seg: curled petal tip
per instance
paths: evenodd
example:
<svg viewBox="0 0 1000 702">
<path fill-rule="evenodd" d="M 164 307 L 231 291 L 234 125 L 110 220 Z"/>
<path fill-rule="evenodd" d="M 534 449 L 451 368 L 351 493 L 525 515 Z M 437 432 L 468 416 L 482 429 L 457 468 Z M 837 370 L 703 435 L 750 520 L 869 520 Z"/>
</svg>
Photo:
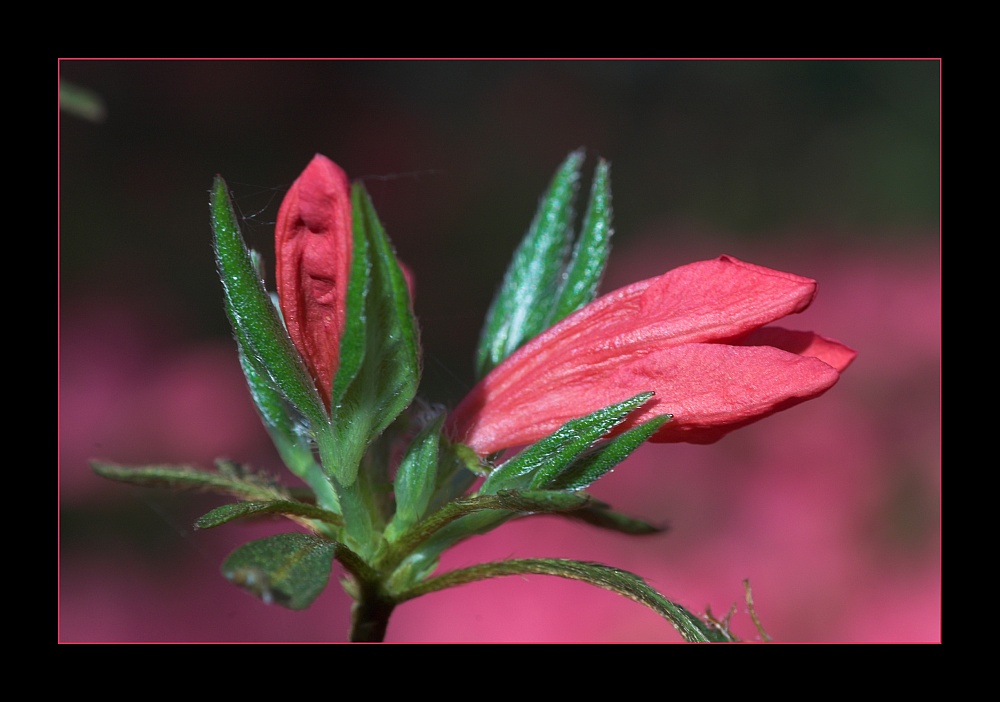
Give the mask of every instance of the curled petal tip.
<svg viewBox="0 0 1000 702">
<path fill-rule="evenodd" d="M 768 326 L 756 330 L 747 335 L 741 343 L 748 346 L 772 346 L 801 356 L 816 358 L 828 364 L 839 372 L 843 372 L 857 358 L 857 351 L 837 341 L 809 331 L 796 331 L 774 326 Z"/>
</svg>

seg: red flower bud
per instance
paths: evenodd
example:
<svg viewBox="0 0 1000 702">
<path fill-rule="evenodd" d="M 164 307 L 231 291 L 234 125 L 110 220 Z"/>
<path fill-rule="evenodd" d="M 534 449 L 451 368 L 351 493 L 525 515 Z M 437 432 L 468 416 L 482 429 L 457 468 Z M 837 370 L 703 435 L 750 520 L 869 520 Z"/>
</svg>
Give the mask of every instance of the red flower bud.
<svg viewBox="0 0 1000 702">
<path fill-rule="evenodd" d="M 279 209 L 275 232 L 276 256 L 276 282 L 283 318 L 290 337 L 301 355 L 325 403 L 329 407 L 332 384 L 339 364 L 340 343 L 346 320 L 346 301 L 353 245 L 350 188 L 345 172 L 329 159 L 318 153 L 288 191 Z"/>
<path fill-rule="evenodd" d="M 528 444 L 546 436 L 571 419 L 581 417 L 645 391 L 654 391 L 655 397 L 615 430 L 619 431 L 665 413 L 674 416 L 652 437 L 651 441 L 711 443 L 736 428 L 821 394 L 832 386 L 856 354 L 846 346 L 808 332 L 792 332 L 763 325 L 806 308 L 815 296 L 816 281 L 723 257 L 716 260 L 693 263 L 615 291 L 599 298 L 527 343 L 490 372 L 461 402 L 448 419 L 449 435 L 484 456 L 501 449 Z"/>
</svg>

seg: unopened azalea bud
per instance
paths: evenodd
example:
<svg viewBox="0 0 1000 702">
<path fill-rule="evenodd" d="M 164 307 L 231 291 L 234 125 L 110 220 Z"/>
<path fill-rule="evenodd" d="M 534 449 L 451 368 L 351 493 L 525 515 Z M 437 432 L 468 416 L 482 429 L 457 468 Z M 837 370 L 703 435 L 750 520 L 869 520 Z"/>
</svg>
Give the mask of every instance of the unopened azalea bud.
<svg viewBox="0 0 1000 702">
<path fill-rule="evenodd" d="M 317 154 L 289 190 L 279 209 L 275 232 L 276 256 L 276 281 L 282 314 L 290 337 L 301 355 L 325 403 L 329 406 L 332 383 L 339 365 L 340 343 L 346 320 L 346 301 L 353 246 L 351 202 L 349 182 L 343 170 L 327 157 Z"/>
</svg>

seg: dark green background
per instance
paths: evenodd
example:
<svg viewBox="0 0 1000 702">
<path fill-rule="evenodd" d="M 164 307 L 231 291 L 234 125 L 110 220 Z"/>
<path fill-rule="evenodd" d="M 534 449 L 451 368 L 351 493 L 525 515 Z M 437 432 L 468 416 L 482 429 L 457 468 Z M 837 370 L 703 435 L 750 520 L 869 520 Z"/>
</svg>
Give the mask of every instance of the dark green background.
<svg viewBox="0 0 1000 702">
<path fill-rule="evenodd" d="M 63 114 L 60 133 L 61 299 L 64 314 L 72 314 L 74 299 L 99 293 L 165 299 L 183 311 L 192 336 L 228 334 L 209 246 L 207 191 L 216 172 L 226 177 L 243 216 L 246 238 L 270 257 L 274 215 L 284 191 L 316 151 L 331 157 L 354 179 L 364 178 L 396 249 L 418 276 L 417 307 L 428 353 L 464 378 L 471 378 L 471 351 L 490 297 L 548 179 L 568 152 L 584 145 L 590 155 L 585 173 L 589 176 L 596 154 L 611 160 L 617 247 L 652 229 L 668 239 L 672 222 L 747 241 L 782 237 L 792 242 L 820 223 L 825 247 L 863 243 L 936 231 L 939 202 L 939 62 L 933 61 L 64 61 L 60 63 L 61 77 L 100 95 L 107 109 L 104 121 L 96 124 Z"/>
</svg>

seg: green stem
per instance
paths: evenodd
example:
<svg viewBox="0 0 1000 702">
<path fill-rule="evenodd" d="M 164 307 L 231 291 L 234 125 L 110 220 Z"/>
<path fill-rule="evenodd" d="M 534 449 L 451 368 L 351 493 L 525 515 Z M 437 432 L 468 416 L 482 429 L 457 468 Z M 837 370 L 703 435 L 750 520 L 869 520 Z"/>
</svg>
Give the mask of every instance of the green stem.
<svg viewBox="0 0 1000 702">
<path fill-rule="evenodd" d="M 395 601 L 391 598 L 386 596 L 376 584 L 359 583 L 359 590 L 356 601 L 352 604 L 350 642 L 383 642 L 389 619 L 395 607 Z"/>
<path fill-rule="evenodd" d="M 398 603 L 397 599 L 387 594 L 378 573 L 367 564 L 359 555 L 343 545 L 339 545 L 335 556 L 351 576 L 345 583 L 345 588 L 354 600 L 351 611 L 351 625 L 349 635 L 349 642 L 383 642 L 390 616 Z"/>
</svg>

